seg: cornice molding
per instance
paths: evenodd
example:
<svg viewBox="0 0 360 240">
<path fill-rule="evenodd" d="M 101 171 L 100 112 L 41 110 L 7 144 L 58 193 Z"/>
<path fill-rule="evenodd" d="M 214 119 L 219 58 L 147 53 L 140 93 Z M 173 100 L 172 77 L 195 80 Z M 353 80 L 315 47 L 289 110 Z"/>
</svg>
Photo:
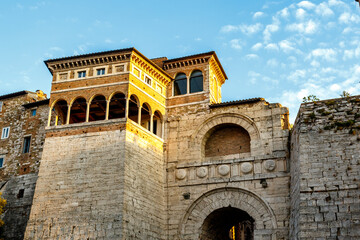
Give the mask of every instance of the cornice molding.
<svg viewBox="0 0 360 240">
<path fill-rule="evenodd" d="M 165 69 L 163 70 L 168 70 L 177 68 L 190 66 L 200 64 L 207 63 L 211 57 L 212 56 L 203 56 L 199 57 L 186 59 L 180 59 L 173 61 L 169 62 L 165 62 L 163 68 Z"/>
<path fill-rule="evenodd" d="M 81 57 L 74 59 L 75 58 L 68 59 L 58 60 L 60 61 L 45 62 L 47 66 L 51 72 L 52 74 L 55 70 L 56 71 L 68 70 L 72 68 L 87 67 L 91 65 L 103 64 L 121 62 L 119 61 L 129 60 L 131 55 L 131 52 L 127 52 L 125 53 L 121 53 L 104 56 L 97 56 Z"/>
</svg>

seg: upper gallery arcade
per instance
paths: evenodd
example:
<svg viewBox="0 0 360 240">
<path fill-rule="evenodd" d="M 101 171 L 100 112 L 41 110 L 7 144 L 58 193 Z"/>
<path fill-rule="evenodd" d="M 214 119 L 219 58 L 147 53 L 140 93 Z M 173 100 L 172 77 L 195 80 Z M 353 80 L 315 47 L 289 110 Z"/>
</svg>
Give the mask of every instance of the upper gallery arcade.
<svg viewBox="0 0 360 240">
<path fill-rule="evenodd" d="M 143 130 L 148 131 L 163 139 L 164 130 L 164 118 L 167 108 L 172 108 L 189 104 L 208 103 L 221 103 L 221 87 L 227 77 L 215 53 L 211 52 L 173 59 L 162 58 L 150 59 L 146 57 L 135 48 L 130 48 L 48 60 L 44 62 L 53 76 L 51 92 L 48 127 L 97 121 L 108 121 L 114 119 L 120 119 L 129 120 Z"/>
</svg>

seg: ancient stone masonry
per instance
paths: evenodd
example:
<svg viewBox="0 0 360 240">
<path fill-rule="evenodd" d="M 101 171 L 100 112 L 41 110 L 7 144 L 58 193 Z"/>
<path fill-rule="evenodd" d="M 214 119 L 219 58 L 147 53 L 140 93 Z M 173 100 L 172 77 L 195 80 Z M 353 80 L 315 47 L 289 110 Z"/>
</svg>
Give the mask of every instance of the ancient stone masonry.
<svg viewBox="0 0 360 240">
<path fill-rule="evenodd" d="M 6 157 L 0 172 L 3 193 L 8 203 L 2 235 L 7 239 L 81 239 L 206 240 L 229 239 L 234 240 L 337 239 L 360 239 L 359 185 L 360 125 L 360 96 L 302 104 L 291 135 L 288 109 L 277 103 L 270 103 L 261 97 L 222 103 L 221 87 L 228 77 L 214 51 L 172 59 L 164 57 L 149 59 L 134 48 L 130 48 L 48 60 L 44 62 L 52 75 L 51 98 L 42 100 L 39 93 L 22 92 L 1 96 L 0 128 L 10 127 L 10 135 L 0 140 L 0 156 Z"/>
<path fill-rule="evenodd" d="M 3 218 L 6 223 L 1 229 L 0 236 L 6 239 L 23 239 L 25 229 L 30 212 L 34 190 L 36 182 L 45 136 L 45 127 L 48 116 L 48 105 L 49 101 L 41 91 L 36 92 L 23 91 L 1 96 L 0 97 L 1 107 L 0 116 L 0 128 L 2 135 L 0 141 L 0 158 L 2 159 L 0 171 L 1 185 L 1 191 L 4 197 L 7 201 L 6 209 Z M 25 146 L 25 138 L 29 139 L 28 146 Z M 3 133 L 8 129 L 7 134 Z"/>
<path fill-rule="evenodd" d="M 302 104 L 296 120 L 291 138 L 291 218 L 290 239 L 360 239 L 360 193 L 359 189 L 360 163 L 360 96 L 327 100 Z"/>
</svg>

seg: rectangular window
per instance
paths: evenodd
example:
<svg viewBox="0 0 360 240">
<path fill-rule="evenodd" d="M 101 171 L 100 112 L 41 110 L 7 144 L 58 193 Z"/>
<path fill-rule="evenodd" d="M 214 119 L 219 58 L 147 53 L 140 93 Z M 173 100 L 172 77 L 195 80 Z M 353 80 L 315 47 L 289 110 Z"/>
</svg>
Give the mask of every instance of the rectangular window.
<svg viewBox="0 0 360 240">
<path fill-rule="evenodd" d="M 86 71 L 79 71 L 78 74 L 78 78 L 82 78 L 86 77 Z"/>
<path fill-rule="evenodd" d="M 162 88 L 160 85 L 156 85 L 156 90 L 160 93 L 162 94 L 163 93 Z"/>
<path fill-rule="evenodd" d="M 36 109 L 32 109 L 31 112 L 31 116 L 36 116 Z"/>
<path fill-rule="evenodd" d="M 4 102 L 0 101 L 0 112 L 2 112 L 3 103 Z"/>
<path fill-rule="evenodd" d="M 30 146 L 31 136 L 28 136 L 24 138 L 23 149 L 23 153 L 29 153 L 30 149 Z"/>
<path fill-rule="evenodd" d="M 104 75 L 105 73 L 105 68 L 100 68 L 102 69 L 97 69 L 97 75 Z"/>
<path fill-rule="evenodd" d="M 133 70 L 134 74 L 138 77 L 140 77 L 140 70 L 136 69 L 138 68 L 133 68 Z"/>
<path fill-rule="evenodd" d="M 4 165 L 4 157 L 0 157 L 0 167 L 1 169 Z"/>
<path fill-rule="evenodd" d="M 4 127 L 2 130 L 2 132 L 1 139 L 5 139 L 9 137 L 10 127 Z"/>
<path fill-rule="evenodd" d="M 67 80 L 68 76 L 68 73 L 62 73 L 60 74 L 59 75 L 59 79 L 62 80 Z"/>
<path fill-rule="evenodd" d="M 149 85 L 151 86 L 151 78 L 150 78 L 146 76 L 145 77 L 145 82 Z"/>
</svg>

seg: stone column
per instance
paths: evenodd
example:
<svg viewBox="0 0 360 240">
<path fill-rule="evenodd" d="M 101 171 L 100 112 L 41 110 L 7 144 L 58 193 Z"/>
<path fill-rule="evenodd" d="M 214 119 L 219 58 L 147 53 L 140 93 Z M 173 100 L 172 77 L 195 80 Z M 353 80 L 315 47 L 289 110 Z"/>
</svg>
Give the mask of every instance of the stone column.
<svg viewBox="0 0 360 240">
<path fill-rule="evenodd" d="M 52 112 L 52 108 L 49 109 L 48 120 L 48 126 L 47 124 L 48 128 L 51 124 L 51 118 Z M 54 124 L 57 125 L 57 122 Z"/>
<path fill-rule="evenodd" d="M 141 111 L 142 107 L 140 105 L 138 108 L 138 124 L 141 125 Z"/>
<path fill-rule="evenodd" d="M 88 102 L 87 105 L 86 113 L 86 117 L 85 122 L 89 122 L 89 118 L 90 104 L 92 103 Z"/>
<path fill-rule="evenodd" d="M 109 110 L 110 100 L 107 100 L 106 103 L 106 111 L 105 120 L 108 120 L 109 118 Z"/>
<path fill-rule="evenodd" d="M 67 113 L 66 124 L 69 124 L 70 119 L 71 105 L 68 105 L 68 109 Z"/>
<path fill-rule="evenodd" d="M 150 132 L 153 133 L 153 116 L 155 115 L 151 114 L 150 115 Z"/>
</svg>

